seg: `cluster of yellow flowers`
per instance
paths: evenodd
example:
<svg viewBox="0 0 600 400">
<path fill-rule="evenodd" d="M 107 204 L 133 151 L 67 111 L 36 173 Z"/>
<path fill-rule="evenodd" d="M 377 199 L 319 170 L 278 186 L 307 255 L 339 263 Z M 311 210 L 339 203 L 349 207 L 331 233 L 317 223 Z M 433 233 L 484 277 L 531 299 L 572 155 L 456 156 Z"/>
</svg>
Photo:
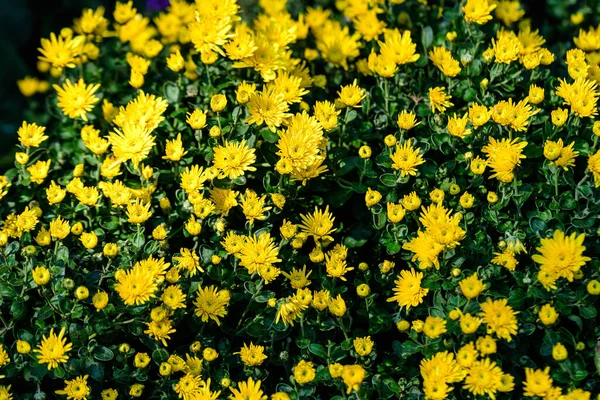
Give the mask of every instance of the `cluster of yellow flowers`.
<svg viewBox="0 0 600 400">
<path fill-rule="evenodd" d="M 600 25 L 579 30 L 572 43 L 548 46 L 517 0 L 471 0 L 438 6 L 423 0 L 347 0 L 312 8 L 281 0 L 261 0 L 245 9 L 235 0 L 172 0 L 166 9 L 148 16 L 134 8 L 132 1 L 117 2 L 111 16 L 104 8 L 84 10 L 72 25 L 41 41 L 38 69 L 46 78 L 27 77 L 17 83 L 25 97 L 46 97 L 49 109 L 35 109 L 19 129 L 14 168 L 0 174 L 0 292 L 1 296 L 0 367 L 10 364 L 0 382 L 0 399 L 45 394 L 73 399 L 136 397 L 249 400 L 315 398 L 353 399 L 402 397 L 436 399 L 482 396 L 497 398 L 589 399 L 598 388 L 591 371 L 600 354 L 595 323 L 600 282 L 593 238 L 598 236 L 596 191 L 600 184 L 600 121 L 596 121 L 600 91 Z M 570 25 L 595 22 L 589 5 L 571 16 Z M 38 394 L 27 393 L 22 380 L 36 382 Z M 55 390 L 53 378 L 64 379 L 64 389 Z"/>
</svg>

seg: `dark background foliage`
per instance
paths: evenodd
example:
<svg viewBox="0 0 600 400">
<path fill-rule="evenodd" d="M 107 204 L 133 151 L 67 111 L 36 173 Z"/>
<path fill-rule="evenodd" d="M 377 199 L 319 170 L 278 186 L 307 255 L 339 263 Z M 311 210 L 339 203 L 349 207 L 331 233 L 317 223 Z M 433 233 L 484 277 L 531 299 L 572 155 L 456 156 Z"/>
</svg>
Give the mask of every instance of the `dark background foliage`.
<svg viewBox="0 0 600 400">
<path fill-rule="evenodd" d="M 13 149 L 16 142 L 16 132 L 22 121 L 26 100 L 19 92 L 16 81 L 27 75 L 35 76 L 39 74 L 36 67 L 40 38 L 48 36 L 50 32 L 57 32 L 63 27 L 72 25 L 73 19 L 79 16 L 83 8 L 93 8 L 103 5 L 111 14 L 116 0 L 0 0 L 0 7 L 0 135 L 0 171 L 7 169 L 13 162 Z M 555 43 L 572 40 L 563 34 L 568 26 L 569 14 L 576 11 L 575 7 L 576 0 L 527 0 L 522 2 L 527 9 L 526 16 L 531 18 L 533 26 L 539 30 L 549 43 Z M 147 5 L 160 2 L 156 0 L 134 0 L 135 6 L 140 10 L 148 10 Z M 320 3 L 320 1 L 308 0 L 303 3 Z M 241 1 L 247 4 L 253 1 Z M 296 2 L 301 0 L 289 0 Z"/>
</svg>

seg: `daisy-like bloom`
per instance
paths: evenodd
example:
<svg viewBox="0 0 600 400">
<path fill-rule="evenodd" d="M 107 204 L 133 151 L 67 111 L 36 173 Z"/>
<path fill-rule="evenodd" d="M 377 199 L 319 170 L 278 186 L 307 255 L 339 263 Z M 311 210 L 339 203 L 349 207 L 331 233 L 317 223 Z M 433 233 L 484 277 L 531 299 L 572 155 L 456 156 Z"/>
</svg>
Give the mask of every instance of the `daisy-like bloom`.
<svg viewBox="0 0 600 400">
<path fill-rule="evenodd" d="M 464 296 L 468 299 L 473 299 L 477 297 L 482 291 L 486 289 L 486 285 L 478 277 L 477 271 L 474 274 L 467 278 L 462 279 L 459 283 L 459 285 Z"/>
<path fill-rule="evenodd" d="M 194 164 L 196 165 L 189 166 L 180 174 L 181 182 L 181 187 L 185 192 L 189 194 L 204 189 L 204 183 L 207 179 L 206 171 L 200 165 Z"/>
<path fill-rule="evenodd" d="M 38 353 L 37 359 L 39 364 L 48 364 L 48 370 L 59 367 L 59 363 L 66 363 L 69 357 L 65 354 L 72 350 L 72 344 L 67 342 L 67 338 L 64 337 L 66 330 L 64 326 L 57 336 L 54 332 L 54 328 L 52 328 L 47 338 L 46 335 L 43 335 L 42 341 L 34 351 L 34 353 Z"/>
<path fill-rule="evenodd" d="M 496 63 L 502 63 L 509 64 L 512 62 L 517 60 L 519 56 L 521 47 L 520 42 L 516 34 L 512 31 L 502 29 L 497 32 L 497 37 L 492 39 L 492 48 Z"/>
<path fill-rule="evenodd" d="M 91 391 L 90 387 L 87 384 L 88 375 L 83 376 L 79 376 L 72 380 L 65 380 L 65 388 L 62 390 L 58 390 L 54 392 L 60 395 L 66 395 L 68 400 L 86 400 L 88 395 L 90 395 Z"/>
<path fill-rule="evenodd" d="M 476 103 L 469 108 L 469 120 L 475 129 L 477 129 L 481 126 L 488 122 L 492 115 L 492 111 L 488 109 L 485 105 L 480 105 Z"/>
<path fill-rule="evenodd" d="M 442 46 L 438 46 L 433 48 L 429 53 L 430 59 L 435 66 L 446 76 L 450 77 L 454 77 L 461 72 L 461 68 L 459 62 L 454 58 L 449 50 Z"/>
<path fill-rule="evenodd" d="M 161 342 L 166 348 L 167 344 L 166 340 L 170 339 L 170 334 L 177 331 L 172 327 L 172 322 L 169 318 L 164 318 L 159 321 L 152 321 L 146 324 L 148 329 L 143 332 L 151 336 L 155 340 Z"/>
<path fill-rule="evenodd" d="M 406 307 L 407 310 L 420 304 L 423 302 L 423 298 L 428 294 L 429 289 L 421 287 L 421 282 L 423 278 L 423 272 L 415 272 L 414 267 L 409 270 L 403 270 L 394 282 L 396 286 L 393 290 L 395 293 L 393 297 L 387 299 L 387 302 L 391 302 L 396 301 L 400 307 Z"/>
<path fill-rule="evenodd" d="M 423 359 L 420 364 L 420 372 L 425 386 L 427 386 L 433 382 L 439 382 L 452 383 L 461 381 L 465 377 L 465 372 L 461 367 L 457 360 L 454 358 L 454 354 L 447 351 L 439 352 L 429 359 Z"/>
<path fill-rule="evenodd" d="M 173 260 L 177 262 L 177 267 L 182 268 L 188 271 L 189 276 L 193 276 L 198 272 L 196 271 L 204 272 L 204 270 L 201 266 L 199 257 L 195 251 L 185 248 L 180 249 L 181 256 L 173 257 Z"/>
<path fill-rule="evenodd" d="M 247 105 L 250 116 L 246 121 L 249 125 L 255 124 L 260 127 L 264 122 L 273 133 L 284 122 L 282 121 L 290 115 L 286 112 L 289 110 L 289 105 L 284 100 L 285 96 L 281 93 L 276 93 L 272 91 L 264 90 L 263 91 L 254 93 L 251 95 Z"/>
<path fill-rule="evenodd" d="M 44 141 L 49 138 L 44 134 L 47 127 L 41 126 L 36 125 L 38 124 L 32 123 L 30 124 L 24 121 L 20 127 L 17 132 L 19 141 L 26 147 L 37 147 Z"/>
<path fill-rule="evenodd" d="M 488 327 L 488 332 L 495 333 L 496 337 L 506 339 L 509 343 L 512 339 L 511 335 L 517 335 L 517 313 L 508 304 L 508 299 L 501 299 L 497 300 L 487 299 L 485 303 L 480 304 L 482 312 L 479 314 L 483 321 Z"/>
<path fill-rule="evenodd" d="M 460 323 L 461 331 L 465 334 L 471 334 L 476 332 L 482 322 L 480 318 L 475 317 L 468 313 L 460 316 Z"/>
<path fill-rule="evenodd" d="M 264 346 L 255 345 L 251 342 L 249 347 L 246 343 L 239 351 L 232 354 L 239 354 L 242 362 L 247 366 L 258 366 L 262 364 L 267 357 L 264 353 Z"/>
<path fill-rule="evenodd" d="M 266 194 L 259 198 L 257 194 L 250 189 L 246 189 L 245 195 L 241 196 L 241 205 L 243 212 L 250 224 L 253 224 L 255 219 L 260 220 L 265 220 L 267 217 L 263 214 L 267 211 L 271 209 L 271 207 L 265 207 Z"/>
<path fill-rule="evenodd" d="M 199 393 L 204 384 L 200 376 L 196 376 L 189 374 L 187 374 L 182 377 L 179 380 L 173 387 L 173 390 L 177 393 L 179 398 L 183 398 L 185 400 L 192 400 L 198 398 Z"/>
<path fill-rule="evenodd" d="M 144 304 L 154 297 L 157 287 L 154 274 L 139 264 L 136 264 L 133 268 L 127 271 L 120 269 L 115 273 L 115 278 L 117 282 L 114 286 L 114 288 L 124 302 L 125 305 L 139 305 Z"/>
<path fill-rule="evenodd" d="M 227 216 L 230 209 L 238 205 L 237 198 L 239 192 L 228 189 L 223 189 L 215 188 L 210 190 L 211 200 L 214 202 L 216 210 L 223 216 Z"/>
<path fill-rule="evenodd" d="M 570 282 L 572 282 L 576 274 L 586 262 L 592 259 L 582 255 L 586 248 L 583 244 L 585 238 L 585 234 L 581 234 L 573 233 L 569 236 L 565 236 L 564 231 L 556 230 L 551 238 L 543 238 L 540 240 L 541 246 L 535 249 L 541 254 L 536 254 L 532 256 L 533 261 L 540 264 L 540 269 L 554 273 L 559 277 L 565 278 Z"/>
<path fill-rule="evenodd" d="M 316 118 L 304 111 L 291 117 L 287 129 L 278 133 L 280 138 L 277 143 L 278 151 L 276 154 L 281 157 L 280 162 L 285 160 L 295 169 L 304 169 L 309 168 L 319 161 L 322 144 L 324 138 L 322 128 Z"/>
<path fill-rule="evenodd" d="M 517 138 L 511 140 L 505 138 L 499 141 L 489 136 L 490 143 L 486 145 L 482 148 L 482 152 L 487 154 L 487 159 L 486 164 L 491 167 L 494 173 L 490 178 L 496 177 L 499 181 L 506 183 L 512 182 L 514 178 L 514 169 L 520 164 L 520 160 L 527 157 L 522 154 L 522 150 L 527 146 L 527 142 L 518 142 Z"/>
<path fill-rule="evenodd" d="M 60 215 L 55 220 L 51 221 L 49 229 L 51 237 L 57 239 L 61 240 L 67 237 L 70 232 L 70 226 L 68 221 L 63 219 Z"/>
<path fill-rule="evenodd" d="M 219 171 L 219 178 L 221 179 L 225 178 L 234 179 L 244 175 L 245 171 L 254 171 L 257 169 L 251 165 L 256 161 L 255 149 L 248 148 L 245 139 L 237 143 L 226 140 L 224 146 L 213 147 L 214 155 L 213 164 Z"/>
<path fill-rule="evenodd" d="M 27 232 L 33 230 L 38 223 L 38 219 L 35 210 L 31 209 L 27 206 L 22 213 L 18 215 L 15 221 L 15 225 L 19 233 Z"/>
<path fill-rule="evenodd" d="M 423 329 L 423 333 L 428 337 L 432 339 L 438 338 L 439 336 L 447 331 L 446 326 L 446 320 L 438 317 L 427 316 Z"/>
<path fill-rule="evenodd" d="M 451 96 L 446 93 L 444 87 L 429 88 L 429 100 L 432 112 L 434 114 L 436 110 L 443 113 L 448 107 L 452 107 L 453 103 L 450 102 Z"/>
<path fill-rule="evenodd" d="M 415 176 L 417 171 L 416 167 L 424 163 L 425 161 L 420 153 L 420 148 L 412 146 L 411 140 L 410 139 L 401 145 L 397 144 L 394 152 L 390 154 L 389 158 L 393 161 L 392 166 L 395 170 L 400 170 L 402 178 L 408 175 Z"/>
<path fill-rule="evenodd" d="M 293 326 L 294 322 L 302 313 L 308 306 L 299 301 L 299 299 L 295 296 L 289 296 L 281 301 L 278 306 L 276 318 L 275 322 L 276 324 L 281 320 L 285 326 L 289 325 Z"/>
<path fill-rule="evenodd" d="M 121 128 L 121 130 L 115 129 L 115 131 L 110 133 L 108 140 L 112 147 L 112 151 L 119 162 L 123 162 L 131 160 L 136 168 L 140 162 L 146 158 L 155 144 L 154 137 L 149 130 L 145 129 L 142 125 L 131 122 L 125 122 Z"/>
<path fill-rule="evenodd" d="M 218 326 L 220 326 L 220 322 L 219 318 L 224 318 L 227 314 L 227 309 L 230 299 L 230 292 L 227 290 L 220 290 L 216 287 L 212 285 L 204 288 L 200 285 L 198 287 L 196 300 L 193 304 L 196 306 L 195 313 L 196 316 L 201 318 L 203 322 L 208 322 L 209 318 L 215 321 Z"/>
<path fill-rule="evenodd" d="M 448 118 L 448 125 L 447 127 L 450 134 L 457 137 L 464 139 L 465 136 L 471 133 L 471 129 L 466 129 L 466 125 L 468 121 L 468 117 L 466 112 L 463 117 L 458 117 L 455 112 L 453 116 Z"/>
<path fill-rule="evenodd" d="M 27 170 L 30 174 L 30 181 L 39 184 L 43 183 L 44 180 L 47 176 L 50 168 L 51 160 L 43 161 L 39 160 L 34 164 L 28 167 Z"/>
<path fill-rule="evenodd" d="M 279 251 L 272 238 L 269 233 L 264 233 L 259 236 L 254 235 L 251 237 L 246 238 L 240 249 L 238 257 L 240 260 L 240 265 L 246 267 L 250 274 L 259 273 L 273 264 L 282 261 L 278 257 Z"/>
<path fill-rule="evenodd" d="M 490 261 L 491 263 L 502 266 L 506 268 L 511 271 L 515 271 L 517 264 L 518 266 L 518 261 L 515 257 L 515 253 L 511 249 L 507 248 L 501 253 L 493 252 L 495 257 Z"/>
<path fill-rule="evenodd" d="M 178 161 L 188 152 L 184 150 L 183 144 L 181 138 L 181 134 L 177 134 L 179 135 L 174 139 L 166 142 L 165 155 L 161 158 L 167 159 L 171 161 Z"/>
<path fill-rule="evenodd" d="M 493 399 L 501 383 L 503 372 L 496 364 L 488 358 L 474 361 L 467 371 L 467 374 L 464 381 L 463 388 L 468 389 L 474 396 L 484 396 L 486 395 Z"/>
<path fill-rule="evenodd" d="M 355 338 L 353 341 L 353 345 L 356 352 L 361 356 L 367 356 L 371 353 L 373 348 L 374 342 L 372 341 L 370 336 L 366 336 L 366 337 L 359 338 Z"/>
<path fill-rule="evenodd" d="M 592 172 L 594 178 L 595 188 L 600 187 L 600 151 L 598 151 L 592 155 L 588 158 L 588 164 L 587 169 L 591 172 Z"/>
<path fill-rule="evenodd" d="M 206 114 L 203 110 L 197 109 L 196 109 L 191 113 L 187 113 L 187 116 L 186 121 L 191 128 L 197 130 L 204 128 L 206 125 Z"/>
<path fill-rule="evenodd" d="M 66 116 L 73 119 L 79 117 L 85 121 L 88 121 L 87 113 L 92 111 L 93 107 L 100 99 L 93 94 L 100 88 L 100 84 L 92 84 L 86 85 L 83 79 L 81 77 L 78 82 L 74 84 L 68 79 L 66 81 L 63 86 L 53 85 L 58 94 L 58 105 Z"/>
<path fill-rule="evenodd" d="M 279 70 L 276 78 L 267 84 L 266 90 L 271 91 L 277 94 L 283 94 L 284 96 L 283 101 L 289 104 L 294 103 L 299 103 L 304 95 L 308 93 L 308 90 L 302 88 L 302 78 L 298 76 L 294 76 L 287 72 Z"/>
<path fill-rule="evenodd" d="M 560 152 L 559 157 L 550 163 L 552 165 L 563 168 L 566 172 L 568 169 L 568 167 L 573 167 L 575 164 L 575 159 L 579 154 L 579 152 L 572 150 L 576 142 L 573 142 L 567 146 L 561 148 Z"/>
<path fill-rule="evenodd" d="M 338 100 L 343 104 L 348 107 L 360 107 L 360 103 L 366 96 L 366 91 L 358 86 L 356 78 L 351 85 L 341 86 L 341 89 L 338 93 L 339 97 Z"/>
<path fill-rule="evenodd" d="M 336 109 L 334 103 L 327 101 L 316 101 L 314 108 L 314 116 L 325 130 L 329 131 L 336 127 L 338 123 L 338 115 L 342 112 Z"/>
<path fill-rule="evenodd" d="M 85 41 L 85 36 L 82 35 L 69 38 L 64 38 L 53 33 L 50 33 L 50 39 L 41 38 L 41 48 L 38 48 L 41 54 L 38 59 L 49 63 L 54 67 L 61 68 L 67 67 L 72 69 L 76 66 L 75 61 Z"/>
<path fill-rule="evenodd" d="M 304 265 L 302 269 L 298 269 L 292 268 L 292 272 L 288 273 L 282 271 L 282 275 L 286 277 L 290 281 L 290 285 L 295 289 L 301 289 L 309 285 L 312 282 L 308 279 L 312 272 L 312 270 L 307 273 L 306 270 L 306 265 Z"/>
<path fill-rule="evenodd" d="M 421 124 L 421 121 L 416 121 L 416 116 L 413 112 L 409 112 L 403 109 L 399 114 L 397 118 L 397 123 L 400 129 L 409 130 Z"/>
<path fill-rule="evenodd" d="M 353 267 L 348 267 L 345 259 L 336 254 L 330 255 L 325 255 L 327 276 L 331 277 L 338 278 L 346 282 L 345 274 L 350 271 L 354 269 Z"/>
<path fill-rule="evenodd" d="M 444 246 L 436 241 L 429 233 L 419 230 L 416 237 L 415 237 L 409 242 L 404 243 L 402 247 L 404 250 L 408 250 L 414 253 L 412 261 L 418 260 L 419 268 L 424 269 L 434 266 L 437 270 L 440 267 L 438 257 L 439 253 L 441 253 L 444 248 Z"/>
<path fill-rule="evenodd" d="M 532 397 L 536 396 L 544 398 L 546 395 L 552 388 L 553 379 L 550 376 L 550 367 L 546 367 L 544 370 L 528 368 L 525 369 L 526 379 L 523 385 L 524 395 L 528 397 Z"/>
<path fill-rule="evenodd" d="M 150 209 L 151 203 L 143 203 L 140 199 L 136 199 L 127 205 L 127 210 L 126 214 L 128 218 L 128 222 L 139 225 L 143 223 L 147 220 L 152 216 L 152 212 Z"/>
<path fill-rule="evenodd" d="M 469 22 L 473 22 L 480 25 L 485 24 L 493 18 L 490 14 L 497 6 L 496 4 L 492 4 L 487 0 L 468 0 L 466 4 L 461 8 L 465 15 L 465 21 Z"/>
<path fill-rule="evenodd" d="M 384 31 L 384 42 L 379 42 L 381 55 L 386 58 L 391 57 L 397 65 L 402 65 L 415 62 L 420 58 L 420 55 L 416 53 L 416 45 L 412 40 L 410 30 L 405 30 L 402 32 L 396 28 Z"/>
<path fill-rule="evenodd" d="M 333 224 L 335 220 L 327 205 L 324 211 L 315 206 L 315 212 L 307 215 L 301 214 L 302 224 L 299 225 L 302 231 L 309 235 L 314 237 L 315 241 L 323 239 L 332 239 L 330 233 L 334 232 Z"/>
<path fill-rule="evenodd" d="M 186 308 L 185 299 L 186 301 L 186 296 L 178 285 L 172 285 L 164 289 L 162 296 L 161 294 L 161 299 L 165 305 L 171 309 Z"/>
<path fill-rule="evenodd" d="M 237 382 L 237 388 L 229 387 L 232 393 L 229 397 L 230 400 L 266 400 L 267 397 L 260 388 L 261 384 L 261 380 L 254 381 L 252 377 L 249 377 L 247 381 Z"/>
<path fill-rule="evenodd" d="M 555 93 L 565 101 L 563 102 L 571 107 L 571 112 L 580 117 L 592 117 L 597 115 L 597 102 L 600 95 L 598 88 L 597 82 L 583 78 L 576 79 L 572 84 L 568 84 L 565 79 L 559 78 L 560 84 Z"/>
</svg>

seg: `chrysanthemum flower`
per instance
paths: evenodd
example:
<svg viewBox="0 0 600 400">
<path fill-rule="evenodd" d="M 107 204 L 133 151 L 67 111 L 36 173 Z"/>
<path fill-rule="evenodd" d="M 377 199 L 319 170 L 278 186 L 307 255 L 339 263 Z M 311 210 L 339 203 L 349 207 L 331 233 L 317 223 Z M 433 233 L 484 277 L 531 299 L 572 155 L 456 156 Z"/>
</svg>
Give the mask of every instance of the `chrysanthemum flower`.
<svg viewBox="0 0 600 400">
<path fill-rule="evenodd" d="M 392 289 L 395 293 L 393 297 L 387 299 L 387 302 L 391 302 L 396 301 L 400 307 L 406 307 L 407 310 L 420 304 L 423 302 L 423 298 L 428 294 L 429 289 L 421 287 L 421 282 L 423 278 L 423 272 L 415 272 L 414 267 L 409 270 L 403 270 L 394 282 L 397 285 Z"/>
<path fill-rule="evenodd" d="M 65 354 L 72 350 L 72 344 L 67 342 L 67 338 L 64 337 L 66 331 L 66 327 L 62 327 L 60 332 L 57 336 L 52 328 L 47 338 L 44 334 L 41 344 L 33 351 L 38 354 L 38 363 L 43 364 L 48 364 L 48 370 L 59 367 L 59 363 L 66 363 L 69 357 Z"/>
<path fill-rule="evenodd" d="M 214 153 L 213 164 L 219 171 L 219 178 L 225 178 L 234 179 L 243 175 L 245 171 L 254 171 L 257 169 L 251 165 L 256 161 L 255 150 L 247 147 L 245 139 L 237 143 L 229 141 L 225 141 L 224 146 L 218 146 L 213 148 Z"/>
</svg>

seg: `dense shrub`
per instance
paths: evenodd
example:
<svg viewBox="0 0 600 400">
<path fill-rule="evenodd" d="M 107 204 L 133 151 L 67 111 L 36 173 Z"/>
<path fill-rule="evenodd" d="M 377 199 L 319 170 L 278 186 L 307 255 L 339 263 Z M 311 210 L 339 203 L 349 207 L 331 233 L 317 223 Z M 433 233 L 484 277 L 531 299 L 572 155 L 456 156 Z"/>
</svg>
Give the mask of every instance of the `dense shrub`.
<svg viewBox="0 0 600 400">
<path fill-rule="evenodd" d="M 585 4 L 560 27 L 560 35 L 570 28 L 574 42 L 547 43 L 516 1 L 471 0 L 428 5 L 426 1 L 343 0 L 313 8 L 280 0 L 264 0 L 242 11 L 235 0 L 173 0 L 166 10 L 144 17 L 128 3 L 117 3 L 115 10 L 85 10 L 72 26 L 41 40 L 39 68 L 45 79 L 26 77 L 18 86 L 30 99 L 13 168 L 0 177 L 1 384 L 0 399 L 87 398 L 279 399 L 500 398 L 587 399 L 597 394 L 600 350 L 597 308 L 600 291 L 598 229 L 600 171 L 598 99 L 600 28 L 591 25 L 599 10 Z"/>
</svg>

